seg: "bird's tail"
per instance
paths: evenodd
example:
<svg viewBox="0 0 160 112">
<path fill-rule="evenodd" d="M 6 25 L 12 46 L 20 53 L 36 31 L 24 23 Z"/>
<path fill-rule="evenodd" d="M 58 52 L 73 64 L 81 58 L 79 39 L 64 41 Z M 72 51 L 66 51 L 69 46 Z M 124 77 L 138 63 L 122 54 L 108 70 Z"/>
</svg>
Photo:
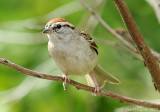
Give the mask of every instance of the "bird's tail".
<svg viewBox="0 0 160 112">
<path fill-rule="evenodd" d="M 93 75 L 91 73 L 86 75 L 86 78 L 89 86 L 95 87 L 95 83 L 93 79 L 95 79 L 92 77 L 94 76 L 96 80 L 99 87 L 102 88 L 105 84 L 107 82 L 114 84 L 118 84 L 121 82 L 119 80 L 112 75 L 106 71 L 99 65 L 97 64 L 93 70 Z"/>
</svg>

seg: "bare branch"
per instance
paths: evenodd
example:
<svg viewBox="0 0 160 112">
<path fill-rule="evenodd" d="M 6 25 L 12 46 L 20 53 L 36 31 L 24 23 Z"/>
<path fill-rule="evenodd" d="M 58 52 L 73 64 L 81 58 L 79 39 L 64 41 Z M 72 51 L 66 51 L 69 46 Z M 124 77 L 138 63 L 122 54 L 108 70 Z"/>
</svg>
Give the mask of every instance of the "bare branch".
<svg viewBox="0 0 160 112">
<path fill-rule="evenodd" d="M 121 28 L 119 28 L 115 30 L 117 33 L 124 37 L 124 39 L 125 39 L 131 43 L 134 44 L 134 42 L 132 38 L 128 32 Z M 152 54 L 159 63 L 160 63 L 160 54 L 152 49 L 150 48 Z"/>
<path fill-rule="evenodd" d="M 138 53 L 136 49 L 129 43 L 132 41 L 133 43 L 133 40 L 132 38 L 129 38 L 127 37 L 130 36 L 131 35 L 126 34 L 126 33 L 122 35 L 120 34 L 118 33 L 120 32 L 115 31 L 107 24 L 94 12 L 92 8 L 87 5 L 83 0 L 79 0 L 84 7 L 90 12 L 93 17 L 95 17 L 95 18 L 108 32 L 109 30 L 109 34 L 110 33 L 116 38 L 121 41 L 124 45 L 134 52 L 137 53 Z M 160 54 L 153 50 L 152 49 L 152 53 L 155 58 L 159 63 L 160 61 Z M 123 35 L 124 36 L 126 36 L 126 38 L 124 39 Z M 127 38 L 127 40 L 127 41 L 125 39 Z M 132 39 L 132 40 L 131 40 L 129 39 Z M 126 42 L 128 41 L 130 42 Z"/>
<path fill-rule="evenodd" d="M 39 78 L 50 80 L 59 81 L 63 81 L 63 77 L 61 76 L 50 75 L 38 72 L 31 70 L 28 69 L 13 63 L 9 61 L 2 58 L 0 58 L 0 63 L 15 69 L 22 73 L 32 76 Z M 119 95 L 112 92 L 111 92 L 104 90 L 100 90 L 100 94 L 104 96 L 107 96 L 111 98 L 115 99 L 119 101 L 131 104 L 133 104 L 146 107 L 150 108 L 159 109 L 160 109 L 160 104 L 149 102 L 141 100 L 134 99 Z M 90 92 L 94 92 L 94 87 L 87 86 L 83 84 L 76 82 L 72 80 L 70 80 L 66 82 L 74 86 L 79 89 L 85 90 Z"/>
<path fill-rule="evenodd" d="M 100 24 L 111 34 L 119 40 L 126 46 L 130 49 L 134 51 L 134 52 L 138 52 L 137 51 L 135 48 L 135 47 L 132 46 L 129 42 L 124 39 L 123 38 L 122 36 L 117 33 L 115 33 L 117 32 L 113 30 L 109 25 L 105 23 L 106 22 L 102 20 L 93 10 L 93 9 L 88 6 L 83 0 L 79 0 L 82 5 L 90 12 L 93 17 L 95 17 L 96 20 L 99 21 Z"/>
<path fill-rule="evenodd" d="M 157 88 L 160 93 L 160 71 L 158 65 L 154 59 L 151 52 L 150 51 L 144 40 L 141 35 L 133 20 L 131 15 L 128 10 L 124 0 L 119 0 L 121 1 L 114 0 L 118 7 L 119 9 L 120 7 L 120 11 L 122 14 L 122 18 L 124 15 L 124 21 L 126 24 L 127 28 L 128 28 L 131 35 L 136 44 L 137 48 L 140 52 L 142 56 L 144 59 L 145 63 L 147 66 L 151 74 L 153 80 L 156 90 Z M 84 7 L 98 20 L 106 29 L 108 31 L 114 36 L 118 39 L 126 46 L 135 52 L 137 52 L 137 51 L 130 43 L 123 39 L 124 38 L 117 33 L 111 28 L 96 14 L 83 0 L 79 0 Z M 134 24 L 134 29 L 132 28 L 133 26 Z M 120 3 L 122 2 L 123 4 Z M 120 4 L 122 5 L 119 5 Z M 129 18 L 131 19 L 128 19 Z"/>
<path fill-rule="evenodd" d="M 133 19 L 128 9 L 124 0 L 114 0 L 115 3 L 117 7 L 118 8 L 121 15 L 128 30 L 137 47 L 138 50 L 141 54 L 145 62 L 145 63 L 149 70 L 151 74 L 152 78 L 153 81 L 156 89 L 160 92 L 160 71 L 159 67 L 154 58 L 152 55 L 151 51 L 150 50 L 144 40 Z"/>
<path fill-rule="evenodd" d="M 134 52 L 128 48 L 116 42 L 102 39 L 96 38 L 94 38 L 95 42 L 102 43 L 102 44 L 109 45 L 122 50 L 127 52 L 131 54 L 130 55 L 134 58 L 138 60 L 143 61 L 142 57 Z"/>
<path fill-rule="evenodd" d="M 128 32 L 129 31 L 127 31 L 122 28 L 118 28 L 114 30 L 119 34 L 126 40 L 132 44 L 134 44 L 134 42 L 132 38 Z"/>
</svg>

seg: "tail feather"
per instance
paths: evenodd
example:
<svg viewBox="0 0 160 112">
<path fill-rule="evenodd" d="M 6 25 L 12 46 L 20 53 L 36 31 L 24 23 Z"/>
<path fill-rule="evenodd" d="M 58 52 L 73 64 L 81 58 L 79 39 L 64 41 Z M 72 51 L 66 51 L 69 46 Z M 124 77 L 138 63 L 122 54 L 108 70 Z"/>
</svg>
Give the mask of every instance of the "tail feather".
<svg viewBox="0 0 160 112">
<path fill-rule="evenodd" d="M 105 70 L 99 65 L 97 64 L 95 68 L 94 67 L 93 72 L 99 87 L 102 88 L 105 84 L 107 82 L 114 84 L 118 84 L 121 82 L 119 80 Z M 95 84 L 93 80 L 93 75 L 87 74 L 86 77 L 87 81 L 90 86 L 95 87 Z"/>
</svg>

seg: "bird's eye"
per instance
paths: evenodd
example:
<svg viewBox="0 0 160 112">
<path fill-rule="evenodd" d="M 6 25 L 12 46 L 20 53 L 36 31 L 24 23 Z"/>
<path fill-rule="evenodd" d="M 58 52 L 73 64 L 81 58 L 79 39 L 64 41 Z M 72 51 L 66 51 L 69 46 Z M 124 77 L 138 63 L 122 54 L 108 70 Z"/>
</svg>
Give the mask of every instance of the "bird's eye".
<svg viewBox="0 0 160 112">
<path fill-rule="evenodd" d="M 61 27 L 60 23 L 59 25 L 58 23 L 57 28 L 60 29 Z"/>
</svg>

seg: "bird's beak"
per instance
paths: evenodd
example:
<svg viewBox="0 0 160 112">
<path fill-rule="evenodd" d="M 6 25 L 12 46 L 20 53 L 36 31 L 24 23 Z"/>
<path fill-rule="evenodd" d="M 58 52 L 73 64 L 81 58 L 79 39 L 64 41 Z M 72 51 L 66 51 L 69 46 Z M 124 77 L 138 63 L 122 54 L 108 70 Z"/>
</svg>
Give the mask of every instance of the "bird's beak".
<svg viewBox="0 0 160 112">
<path fill-rule="evenodd" d="M 52 33 L 52 29 L 44 29 L 42 33 L 44 33 L 48 34 Z"/>
</svg>

